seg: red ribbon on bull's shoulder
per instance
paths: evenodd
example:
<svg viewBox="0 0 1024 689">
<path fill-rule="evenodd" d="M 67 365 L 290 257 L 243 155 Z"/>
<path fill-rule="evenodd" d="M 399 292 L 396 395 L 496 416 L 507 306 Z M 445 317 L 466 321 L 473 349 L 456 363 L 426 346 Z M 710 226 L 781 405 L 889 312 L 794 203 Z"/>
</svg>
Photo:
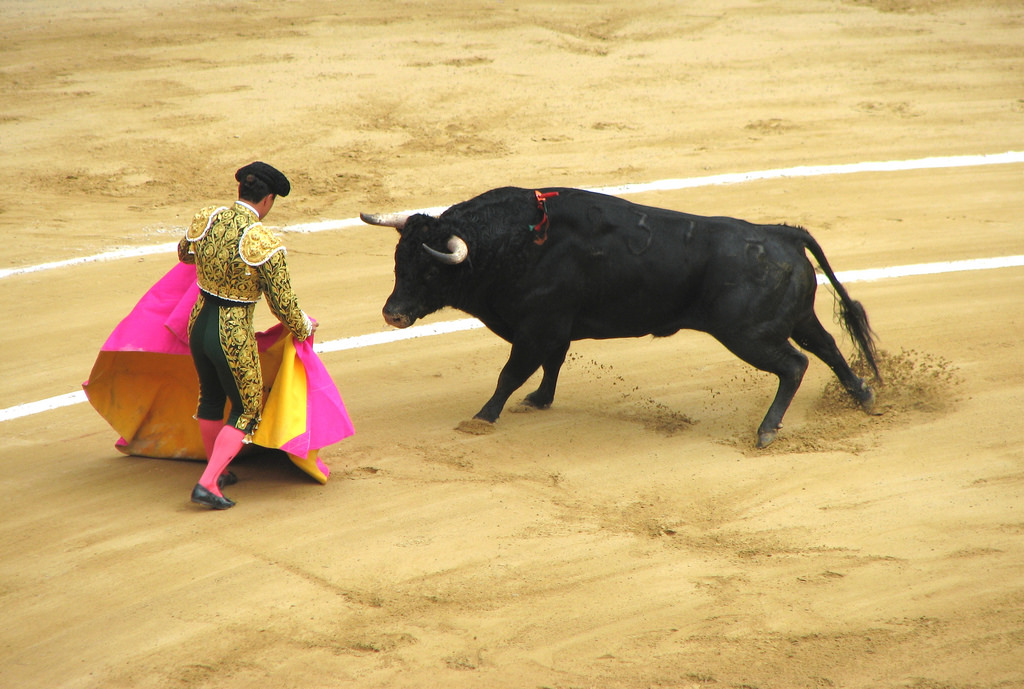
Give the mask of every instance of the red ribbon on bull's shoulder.
<svg viewBox="0 0 1024 689">
<path fill-rule="evenodd" d="M 530 225 L 530 229 L 535 235 L 533 242 L 538 245 L 543 245 L 547 239 L 547 232 L 549 225 L 549 220 L 546 208 L 546 201 L 551 198 L 559 196 L 559 192 L 551 192 L 543 193 L 539 191 L 534 191 L 537 202 L 537 208 L 542 212 L 542 220 L 535 225 Z"/>
</svg>

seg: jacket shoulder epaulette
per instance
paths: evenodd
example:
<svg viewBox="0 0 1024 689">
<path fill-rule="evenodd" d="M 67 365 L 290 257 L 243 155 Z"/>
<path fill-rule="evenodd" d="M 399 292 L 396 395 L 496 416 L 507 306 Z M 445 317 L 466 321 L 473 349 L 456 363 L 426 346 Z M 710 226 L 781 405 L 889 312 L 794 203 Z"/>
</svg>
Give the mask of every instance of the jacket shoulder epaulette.
<svg viewBox="0 0 1024 689">
<path fill-rule="evenodd" d="M 185 236 L 188 241 L 193 242 L 197 241 L 203 237 L 209 229 L 217 213 L 227 208 L 223 206 L 209 206 L 201 209 L 195 214 L 186 232 Z"/>
<path fill-rule="evenodd" d="M 245 230 L 239 244 L 239 255 L 244 262 L 252 267 L 261 265 L 271 258 L 275 253 L 286 250 L 282 242 L 275 234 L 260 223 L 256 223 Z"/>
</svg>

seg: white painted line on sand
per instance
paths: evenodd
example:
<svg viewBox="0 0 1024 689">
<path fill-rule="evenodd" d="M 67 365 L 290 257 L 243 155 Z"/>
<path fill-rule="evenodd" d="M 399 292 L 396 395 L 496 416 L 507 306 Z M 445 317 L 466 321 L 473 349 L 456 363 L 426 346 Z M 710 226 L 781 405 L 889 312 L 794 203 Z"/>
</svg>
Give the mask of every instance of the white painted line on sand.
<svg viewBox="0 0 1024 689">
<path fill-rule="evenodd" d="M 840 272 L 835 274 L 841 283 L 867 282 L 887 279 L 968 271 L 976 271 L 1012 267 L 1024 267 L 1024 255 L 942 262 Z M 356 336 L 316 344 L 314 348 L 319 354 L 357 349 L 400 341 L 483 328 L 484 324 L 474 318 L 451 320 L 395 330 Z M 79 391 L 35 402 L 0 410 L 0 422 L 11 420 L 87 401 L 85 392 Z M 824 275 L 818 275 L 817 280 L 820 285 L 828 281 Z"/>
<path fill-rule="evenodd" d="M 474 318 L 469 318 L 451 321 L 446 321 L 410 327 L 399 330 L 392 330 L 369 334 L 350 337 L 323 343 L 317 343 L 313 349 L 319 354 L 356 349 L 406 340 L 465 331 L 484 327 L 483 323 Z"/>
<path fill-rule="evenodd" d="M 950 273 L 968 271 L 973 271 L 1024 266 L 1024 255 L 976 259 L 969 259 L 947 262 L 941 262 L 850 271 L 837 271 L 836 276 L 841 283 L 867 282 L 885 279 Z M 827 278 L 823 275 L 818 275 L 817 280 L 818 284 L 826 284 Z"/>
<path fill-rule="evenodd" d="M 912 160 L 797 167 L 691 178 L 675 179 L 592 189 L 602 193 L 621 195 L 741 183 L 761 180 L 874 172 L 886 172 L 1024 163 L 1024 151 L 998 154 L 934 157 Z M 901 277 L 1020 266 L 1024 265 L 1024 256 L 1014 256 L 881 268 L 837 273 L 840 282 L 847 283 Z M 352 337 L 319 344 L 314 348 L 320 353 L 341 351 L 405 340 L 464 331 L 484 327 L 480 321 L 470 318 L 411 327 L 403 330 L 388 331 Z M 107 261 L 176 251 L 177 242 L 143 247 L 125 248 L 91 256 L 52 262 L 29 267 L 0 270 L 0 278 L 101 261 Z M 84 392 L 79 391 L 0 410 L 0 422 L 40 413 L 87 401 Z M 352 218 L 288 226 L 283 231 L 306 233 L 334 230 L 364 225 L 359 218 Z M 447 208 L 443 206 L 412 211 L 437 215 Z M 824 276 L 818 275 L 819 284 L 825 282 Z"/>
<path fill-rule="evenodd" d="M 613 195 L 624 195 L 655 191 L 664 191 L 777 179 L 875 172 L 889 172 L 1009 164 L 1024 162 L 1024 152 L 1011 151 L 1000 154 L 992 154 L 934 157 L 913 160 L 868 162 L 815 166 L 806 166 L 742 173 L 733 173 L 702 177 L 664 180 L 646 183 L 607 187 L 594 190 Z"/>
<path fill-rule="evenodd" d="M 117 260 L 165 253 L 176 252 L 177 242 L 148 246 L 124 248 L 93 255 L 56 261 L 18 268 L 0 269 L 0 279 L 14 276 L 91 263 Z"/>
<path fill-rule="evenodd" d="M 1006 153 L 935 157 L 898 161 L 885 161 L 815 166 L 801 166 L 769 170 L 664 180 L 591 189 L 598 192 L 615 195 L 628 195 L 654 191 L 666 191 L 776 179 L 877 172 L 891 172 L 1024 163 L 1024 152 L 1011 151 Z M 0 279 L 48 270 L 90 263 L 174 252 L 177 246 L 175 242 L 145 247 L 134 247 L 114 250 L 98 254 L 18 268 L 0 269 Z M 293 225 L 282 228 L 283 232 L 312 233 L 364 226 L 359 217 Z M 408 211 L 436 215 L 444 211 L 445 206 Z"/>
<path fill-rule="evenodd" d="M 78 391 L 46 399 L 0 410 L 0 422 L 7 421 L 81 403 L 87 401 L 84 391 Z"/>
</svg>

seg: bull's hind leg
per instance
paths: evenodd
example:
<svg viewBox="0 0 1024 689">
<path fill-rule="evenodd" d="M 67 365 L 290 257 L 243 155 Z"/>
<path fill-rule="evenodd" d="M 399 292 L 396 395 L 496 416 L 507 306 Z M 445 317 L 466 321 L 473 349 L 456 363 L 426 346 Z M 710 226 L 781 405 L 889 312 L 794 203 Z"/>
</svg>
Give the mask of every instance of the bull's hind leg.
<svg viewBox="0 0 1024 689">
<path fill-rule="evenodd" d="M 798 324 L 794 329 L 792 336 L 799 346 L 818 357 L 831 368 L 843 386 L 868 414 L 873 412 L 875 397 L 874 391 L 865 381 L 854 373 L 838 348 L 834 338 L 822 325 L 813 312 L 810 317 Z"/>
<path fill-rule="evenodd" d="M 775 397 L 767 413 L 758 429 L 757 447 L 762 448 L 770 444 L 774 441 L 781 426 L 783 417 L 791 403 L 799 386 L 808 365 L 808 358 L 786 341 L 779 343 L 767 343 L 762 340 L 750 339 L 735 341 L 719 340 L 741 359 L 759 369 L 776 375 L 779 379 L 779 386 Z"/>
</svg>

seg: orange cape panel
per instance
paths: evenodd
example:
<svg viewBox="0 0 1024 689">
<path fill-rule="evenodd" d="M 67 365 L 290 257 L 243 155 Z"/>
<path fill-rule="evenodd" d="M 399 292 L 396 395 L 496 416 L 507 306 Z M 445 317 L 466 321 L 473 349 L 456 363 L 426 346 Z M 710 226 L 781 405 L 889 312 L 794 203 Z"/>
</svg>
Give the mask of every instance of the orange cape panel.
<svg viewBox="0 0 1024 689">
<path fill-rule="evenodd" d="M 187 320 L 197 294 L 194 265 L 178 264 L 150 289 L 105 342 L 83 387 L 91 404 L 121 437 L 114 446 L 126 454 L 146 457 L 207 460 L 195 418 L 198 396 L 198 380 L 187 344 Z M 283 450 L 298 467 L 323 484 L 331 471 L 318 457 L 318 450 L 352 435 L 354 428 L 333 380 L 314 350 L 311 338 L 299 343 L 279 324 L 257 335 L 265 386 L 269 388 L 260 424 L 252 438 L 254 445 Z"/>
</svg>

